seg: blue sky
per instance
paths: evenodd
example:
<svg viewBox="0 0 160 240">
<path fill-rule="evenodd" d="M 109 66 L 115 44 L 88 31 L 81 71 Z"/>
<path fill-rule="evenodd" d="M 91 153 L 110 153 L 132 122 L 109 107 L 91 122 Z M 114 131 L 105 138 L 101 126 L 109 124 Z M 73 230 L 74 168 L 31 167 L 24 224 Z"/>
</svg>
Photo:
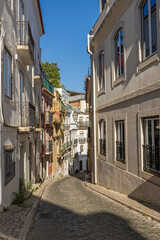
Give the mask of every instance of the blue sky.
<svg viewBox="0 0 160 240">
<path fill-rule="evenodd" d="M 89 55 L 87 53 L 87 35 L 95 23 L 99 15 L 99 0 L 58 0 L 41 0 L 41 5 L 44 24 L 45 30 L 45 35 L 41 37 L 42 61 L 57 62 L 58 66 L 60 69 L 61 81 L 65 86 L 67 90 L 84 91 L 84 78 L 88 73 L 88 68 L 90 65 Z"/>
</svg>

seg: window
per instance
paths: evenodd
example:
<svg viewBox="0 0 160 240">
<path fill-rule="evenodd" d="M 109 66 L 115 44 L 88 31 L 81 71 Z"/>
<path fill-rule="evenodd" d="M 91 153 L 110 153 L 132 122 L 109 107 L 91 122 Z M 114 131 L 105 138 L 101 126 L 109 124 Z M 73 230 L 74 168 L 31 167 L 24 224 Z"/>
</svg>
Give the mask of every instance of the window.
<svg viewBox="0 0 160 240">
<path fill-rule="evenodd" d="M 100 120 L 99 125 L 99 152 L 100 154 L 105 156 L 106 154 L 106 129 L 105 122 L 102 118 L 102 120 Z"/>
<path fill-rule="evenodd" d="M 4 154 L 5 158 L 5 184 L 9 183 L 14 177 L 15 175 L 15 164 L 14 155 L 14 151 L 13 149 L 11 150 L 5 150 Z"/>
<path fill-rule="evenodd" d="M 149 172 L 156 173 L 160 174 L 160 146 L 160 131 L 159 118 L 157 117 L 153 118 L 147 118 L 143 120 L 144 139 L 143 152 L 143 168 L 144 170 Z"/>
<path fill-rule="evenodd" d="M 10 54 L 9 54 L 7 50 L 4 50 L 4 92 L 5 96 L 6 96 L 10 98 L 12 98 L 12 58 Z"/>
<path fill-rule="evenodd" d="M 83 166 L 82 161 L 79 161 L 79 168 L 81 172 L 83 168 L 81 167 Z"/>
<path fill-rule="evenodd" d="M 119 162 L 125 163 L 125 135 L 124 120 L 120 121 L 116 121 L 116 161 L 121 161 Z"/>
<path fill-rule="evenodd" d="M 99 88 L 98 89 L 99 91 L 104 89 L 105 85 L 104 72 L 104 51 L 102 51 L 99 57 Z"/>
<path fill-rule="evenodd" d="M 80 145 L 80 152 L 83 152 L 84 148 L 83 149 L 83 145 Z"/>
<path fill-rule="evenodd" d="M 116 78 L 118 78 L 122 76 L 123 74 L 124 76 L 124 57 L 123 42 L 123 29 L 121 28 L 118 32 L 116 36 L 115 41 L 116 47 L 115 45 L 116 53 Z"/>
<path fill-rule="evenodd" d="M 101 0 L 101 8 L 102 10 L 100 11 L 103 11 L 105 3 L 106 3 L 106 0 Z"/>
<path fill-rule="evenodd" d="M 142 37 L 143 55 L 143 59 L 144 59 L 151 55 L 155 52 L 157 51 L 157 27 L 156 4 L 156 0 L 146 0 L 143 5 L 142 8 Z"/>
</svg>

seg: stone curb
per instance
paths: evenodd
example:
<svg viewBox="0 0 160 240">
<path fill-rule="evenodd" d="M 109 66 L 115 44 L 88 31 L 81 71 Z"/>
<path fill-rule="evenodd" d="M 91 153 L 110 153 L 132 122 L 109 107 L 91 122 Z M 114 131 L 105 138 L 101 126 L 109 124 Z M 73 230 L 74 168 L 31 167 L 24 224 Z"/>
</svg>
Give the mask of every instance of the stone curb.
<svg viewBox="0 0 160 240">
<path fill-rule="evenodd" d="M 42 185 L 40 191 L 36 197 L 37 197 L 37 198 L 34 203 L 32 207 L 30 212 L 29 213 L 27 217 L 27 219 L 24 226 L 21 231 L 18 238 L 20 240 L 26 240 L 27 235 L 29 230 L 34 216 L 39 203 L 46 187 L 53 181 L 53 179 L 49 181 L 47 179 Z"/>
<path fill-rule="evenodd" d="M 127 196 L 126 196 L 123 198 L 120 193 L 117 192 L 116 191 L 114 195 L 114 191 L 108 190 L 103 187 L 89 183 L 85 181 L 84 180 L 84 185 L 88 188 L 104 196 L 109 198 L 114 201 L 127 207 L 137 212 L 158 222 L 160 222 L 160 213 L 147 207 L 136 201 L 132 199 L 127 198 Z M 118 198 L 118 195 L 121 196 L 119 200 Z"/>
</svg>

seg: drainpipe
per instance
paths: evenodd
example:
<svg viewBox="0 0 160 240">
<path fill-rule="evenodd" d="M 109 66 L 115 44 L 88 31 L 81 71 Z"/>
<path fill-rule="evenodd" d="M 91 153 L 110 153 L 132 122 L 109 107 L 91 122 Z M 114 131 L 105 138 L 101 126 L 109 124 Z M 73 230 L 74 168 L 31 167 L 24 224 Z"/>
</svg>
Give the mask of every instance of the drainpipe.
<svg viewBox="0 0 160 240">
<path fill-rule="evenodd" d="M 93 183 L 96 184 L 97 184 L 97 154 L 96 156 L 97 149 L 96 144 L 97 140 L 96 135 L 96 94 L 95 77 L 95 61 L 93 53 L 90 48 L 90 38 L 92 38 L 95 36 L 93 35 L 89 35 L 88 33 L 88 52 L 91 56 L 92 72 L 92 85 L 93 89 L 92 93 L 93 97 L 92 101 L 93 109 L 92 108 L 93 112 L 92 117 L 93 117 L 92 121 L 93 127 Z"/>
<path fill-rule="evenodd" d="M 4 122 L 2 111 L 3 106 L 2 105 L 2 82 L 1 80 L 2 78 L 1 71 L 2 73 L 1 68 L 2 65 L 1 58 L 0 56 L 0 124 L 3 124 Z M 3 38 L 4 37 L 3 22 L 2 23 L 3 19 L 1 19 L 0 26 L 0 53 L 2 53 Z"/>
<path fill-rule="evenodd" d="M 95 36 L 93 35 L 88 34 L 87 36 L 87 40 L 88 46 L 87 50 L 90 55 L 94 55 L 93 54 L 90 49 L 90 38 L 93 38 Z"/>
<path fill-rule="evenodd" d="M 1 78 L 2 80 L 1 71 L 2 73 L 1 68 L 2 65 L 1 60 L 1 56 L 0 58 L 0 211 L 1 211 L 3 207 L 2 204 L 2 193 L 3 195 L 2 188 L 2 150 L 1 143 L 2 145 L 1 138 L 1 134 L 3 121 L 2 106 L 2 85 L 1 85 L 2 83 Z M 0 53 L 2 53 L 3 36 L 3 30 L 2 23 L 1 21 L 0 26 Z M 2 22 L 2 18 L 1 20 Z"/>
</svg>

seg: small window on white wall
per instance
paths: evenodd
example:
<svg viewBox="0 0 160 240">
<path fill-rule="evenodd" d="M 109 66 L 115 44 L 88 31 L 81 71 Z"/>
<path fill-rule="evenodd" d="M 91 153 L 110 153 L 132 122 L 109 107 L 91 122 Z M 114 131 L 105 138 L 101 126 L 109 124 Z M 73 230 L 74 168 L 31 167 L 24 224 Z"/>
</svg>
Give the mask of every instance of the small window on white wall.
<svg viewBox="0 0 160 240">
<path fill-rule="evenodd" d="M 8 98 L 12 98 L 12 58 L 8 51 L 5 48 L 4 53 L 4 92 L 5 96 L 10 97 Z"/>
<path fill-rule="evenodd" d="M 105 156 L 106 154 L 106 124 L 104 120 L 103 119 L 99 121 L 99 152 L 100 154 Z"/>
<path fill-rule="evenodd" d="M 116 78 L 118 78 L 122 76 L 123 74 L 124 76 L 124 51 L 123 47 L 124 49 L 123 44 L 123 29 L 121 28 L 116 35 L 115 41 L 116 49 Z"/>
<path fill-rule="evenodd" d="M 102 51 L 99 56 L 99 76 L 98 87 L 98 91 L 100 91 L 104 89 L 105 88 L 105 84 L 104 69 L 104 51 Z"/>
<path fill-rule="evenodd" d="M 156 0 L 145 0 L 142 6 L 142 10 L 141 8 L 142 14 L 142 37 L 143 55 L 143 59 L 144 59 L 151 55 L 155 52 L 157 51 L 157 12 Z"/>
<path fill-rule="evenodd" d="M 5 184 L 9 183 L 14 177 L 15 175 L 15 158 L 14 149 L 12 150 L 6 150 L 4 151 L 5 165 Z"/>
<path fill-rule="evenodd" d="M 122 121 L 116 121 L 116 161 L 121 161 L 119 162 L 125 163 L 125 125 L 124 120 L 120 120 Z"/>
<path fill-rule="evenodd" d="M 143 133 L 144 137 L 143 150 L 143 170 L 148 172 L 158 174 L 160 175 L 160 125 L 159 118 L 158 116 L 156 117 L 144 118 L 143 121 Z"/>
</svg>

